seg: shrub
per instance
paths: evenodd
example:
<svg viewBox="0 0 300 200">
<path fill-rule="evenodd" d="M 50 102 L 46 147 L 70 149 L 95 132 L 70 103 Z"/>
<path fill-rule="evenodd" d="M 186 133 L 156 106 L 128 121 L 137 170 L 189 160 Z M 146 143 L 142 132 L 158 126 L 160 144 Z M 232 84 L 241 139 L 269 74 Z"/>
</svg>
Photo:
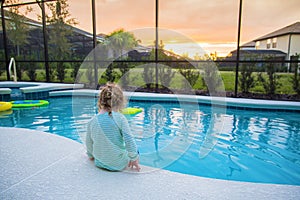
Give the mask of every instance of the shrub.
<svg viewBox="0 0 300 200">
<path fill-rule="evenodd" d="M 175 75 L 175 73 L 172 68 L 171 68 L 167 66 L 159 65 L 158 71 L 158 75 L 162 86 L 163 86 L 168 88 L 170 85 L 172 79 Z"/>
<path fill-rule="evenodd" d="M 36 71 L 37 67 L 36 68 L 36 63 L 31 63 L 31 67 L 29 67 L 26 71 L 27 76 L 29 77 L 30 81 L 36 81 L 37 75 Z"/>
<path fill-rule="evenodd" d="M 194 69 L 179 69 L 179 73 L 185 78 L 183 81 L 184 84 L 188 84 L 186 83 L 188 82 L 190 85 L 192 89 L 195 85 L 200 76 L 200 72 Z M 186 85 L 184 85 L 184 89 L 188 88 L 188 86 Z M 187 79 L 187 82 L 186 81 Z"/>
<path fill-rule="evenodd" d="M 215 69 L 215 67 L 211 61 L 209 61 L 201 65 L 203 69 L 202 80 L 203 83 L 205 83 L 205 88 L 206 86 L 207 91 L 209 91 L 209 93 L 214 95 L 214 94 L 218 93 L 219 90 L 221 85 L 222 85 L 222 80 L 220 77 L 218 70 Z"/>
<path fill-rule="evenodd" d="M 278 75 L 276 75 L 276 64 L 274 63 L 267 63 L 266 65 L 265 63 L 266 74 L 267 72 L 267 77 L 263 76 L 263 74 L 261 71 L 258 75 L 258 79 L 262 84 L 265 91 L 268 95 L 274 95 L 276 91 L 276 90 L 280 85 L 278 81 L 278 79 L 281 77 Z"/>
<path fill-rule="evenodd" d="M 131 67 L 127 64 L 129 63 L 122 63 L 124 62 L 120 63 L 119 64 L 118 66 L 121 73 L 121 74 L 119 78 L 121 78 L 121 83 L 123 87 L 126 87 L 128 85 L 129 81 L 129 76 L 128 72 L 129 72 Z"/>
<path fill-rule="evenodd" d="M 243 64 L 242 64 L 240 69 L 239 84 L 239 85 L 241 89 L 242 93 L 249 93 L 250 89 L 252 89 L 255 85 L 253 73 L 255 66 L 252 65 L 254 64 L 247 64 L 249 65 Z"/>
<path fill-rule="evenodd" d="M 79 80 L 80 80 L 80 79 L 83 74 L 84 73 L 79 71 L 81 65 L 82 64 L 78 62 L 74 62 L 73 64 L 72 62 L 72 67 L 73 65 L 71 73 L 71 77 L 74 81 Z"/>
<path fill-rule="evenodd" d="M 294 75 L 291 82 L 292 82 L 293 88 L 295 92 L 299 95 L 300 95 L 300 75 L 299 71 L 298 62 L 294 63 L 291 63 L 291 67 L 295 68 L 294 69 Z M 293 55 L 293 59 L 298 61 L 299 60 L 299 56 L 297 53 L 294 57 Z"/>
<path fill-rule="evenodd" d="M 108 82 L 114 82 L 121 76 L 115 71 L 114 67 L 116 64 L 117 63 L 111 63 L 106 69 L 101 78 L 103 78 Z"/>
<path fill-rule="evenodd" d="M 144 81 L 146 85 L 146 88 L 149 89 L 150 89 L 152 84 L 154 81 L 154 72 L 155 74 L 154 67 L 151 65 L 145 65 L 143 69 L 143 71 L 142 76 Z"/>
</svg>

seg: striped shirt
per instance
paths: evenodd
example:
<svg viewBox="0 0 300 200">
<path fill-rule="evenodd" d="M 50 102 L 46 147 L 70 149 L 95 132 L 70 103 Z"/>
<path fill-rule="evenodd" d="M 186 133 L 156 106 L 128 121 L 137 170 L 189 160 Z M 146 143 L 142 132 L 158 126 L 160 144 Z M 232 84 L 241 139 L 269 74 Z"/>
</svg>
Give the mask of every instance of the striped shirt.
<svg viewBox="0 0 300 200">
<path fill-rule="evenodd" d="M 116 112 L 112 112 L 112 117 L 106 111 L 105 113 L 94 116 L 88 124 L 87 129 L 86 141 L 87 153 L 90 158 L 94 158 L 96 166 L 110 170 L 117 171 L 123 170 L 128 164 L 130 160 L 134 161 L 138 158 L 137 147 L 133 137 L 132 137 L 128 122 L 124 115 L 120 113 Z"/>
</svg>

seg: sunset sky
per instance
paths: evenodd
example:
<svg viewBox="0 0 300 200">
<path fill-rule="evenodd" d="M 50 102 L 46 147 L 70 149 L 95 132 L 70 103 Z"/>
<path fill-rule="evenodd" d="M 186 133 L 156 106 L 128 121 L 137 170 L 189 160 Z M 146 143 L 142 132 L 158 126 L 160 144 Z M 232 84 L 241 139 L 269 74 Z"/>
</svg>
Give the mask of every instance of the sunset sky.
<svg viewBox="0 0 300 200">
<path fill-rule="evenodd" d="M 166 31 L 164 36 L 160 35 L 160 39 L 163 39 L 166 48 L 171 49 L 176 52 L 193 54 L 198 51 L 192 46 L 199 44 L 205 50 L 209 52 L 216 52 L 220 55 L 226 55 L 231 50 L 236 49 L 238 14 L 239 0 L 159 0 L 159 27 L 175 34 L 169 34 Z M 153 29 L 147 29 L 150 33 L 146 34 L 142 29 L 155 27 L 155 0 L 96 0 L 96 9 L 97 33 L 103 33 L 108 34 L 119 28 L 123 28 L 127 31 L 137 32 L 138 37 L 146 45 L 152 44 L 154 40 L 154 34 Z M 241 43 L 249 42 L 261 36 L 296 22 L 300 20 L 300 0 L 243 0 L 243 7 Z M 69 0 L 71 16 L 77 19 L 79 23 L 77 27 L 92 33 L 91 0 Z"/>
</svg>

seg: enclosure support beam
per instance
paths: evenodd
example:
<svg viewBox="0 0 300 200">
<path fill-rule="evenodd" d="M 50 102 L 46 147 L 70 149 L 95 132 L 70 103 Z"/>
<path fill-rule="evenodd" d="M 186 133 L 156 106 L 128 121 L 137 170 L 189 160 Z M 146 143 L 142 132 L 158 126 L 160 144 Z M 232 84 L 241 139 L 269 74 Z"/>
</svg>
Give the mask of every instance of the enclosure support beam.
<svg viewBox="0 0 300 200">
<path fill-rule="evenodd" d="M 95 49 L 97 44 L 97 40 L 96 35 L 97 37 L 96 30 L 96 13 L 95 0 L 92 0 L 92 18 L 93 34 L 93 50 L 94 54 L 93 52 L 94 68 L 94 72 L 95 76 L 94 77 L 95 87 L 98 88 L 98 71 L 97 64 L 95 60 L 96 60 Z"/>
<path fill-rule="evenodd" d="M 155 91 L 158 92 L 158 11 L 159 7 L 158 9 L 159 0 L 156 0 L 156 4 L 155 15 L 156 13 L 155 22 L 155 32 L 156 30 L 155 35 L 155 82 L 156 80 L 155 85 Z"/>
<path fill-rule="evenodd" d="M 48 42 L 47 35 L 46 22 L 45 15 L 46 17 L 45 10 L 44 1 L 42 1 L 37 4 L 40 6 L 42 13 L 42 19 L 43 31 L 43 35 L 44 51 L 44 59 L 46 75 L 46 82 L 50 82 L 50 74 L 49 59 Z"/>
<path fill-rule="evenodd" d="M 3 40 L 4 50 L 5 58 L 5 62 L 7 78 L 8 82 L 10 80 L 9 69 L 9 63 L 8 52 L 7 41 L 6 28 L 5 23 L 5 19 L 4 6 L 3 8 L 4 1 L 2 1 L 1 4 L 1 14 L 2 24 Z"/>
<path fill-rule="evenodd" d="M 240 0 L 239 3 L 239 10 L 238 25 L 238 29 L 237 44 L 237 48 L 236 65 L 235 82 L 235 87 L 234 96 L 237 97 L 238 89 L 238 80 L 239 70 L 240 54 L 240 42 L 241 26 L 242 10 L 242 0 Z"/>
</svg>

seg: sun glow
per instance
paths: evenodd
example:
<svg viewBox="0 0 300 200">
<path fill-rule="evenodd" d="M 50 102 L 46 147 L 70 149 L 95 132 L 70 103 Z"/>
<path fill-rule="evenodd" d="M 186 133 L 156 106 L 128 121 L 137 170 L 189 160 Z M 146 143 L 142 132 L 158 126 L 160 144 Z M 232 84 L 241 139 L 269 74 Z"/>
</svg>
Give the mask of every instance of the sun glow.
<svg viewBox="0 0 300 200">
<path fill-rule="evenodd" d="M 170 50 L 180 55 L 187 55 L 191 58 L 193 58 L 197 55 L 198 56 L 203 56 L 206 54 L 210 55 L 209 54 L 213 53 L 220 57 L 224 57 L 228 55 L 230 51 L 234 50 L 236 47 L 236 43 L 232 42 L 233 43 L 173 43 L 169 42 L 164 44 L 164 46 L 166 50 Z"/>
</svg>

